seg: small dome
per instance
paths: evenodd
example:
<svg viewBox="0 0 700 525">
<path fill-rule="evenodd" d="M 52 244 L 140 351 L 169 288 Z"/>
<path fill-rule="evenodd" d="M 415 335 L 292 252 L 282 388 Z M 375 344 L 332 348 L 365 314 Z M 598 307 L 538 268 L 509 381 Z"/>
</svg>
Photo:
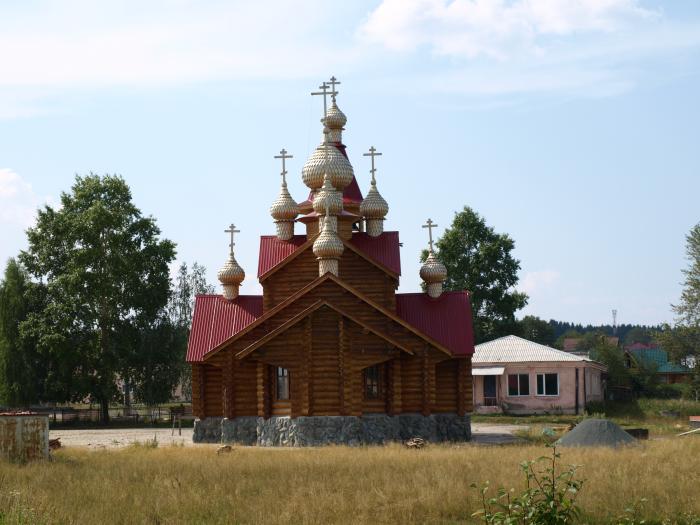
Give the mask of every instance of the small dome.
<svg viewBox="0 0 700 525">
<path fill-rule="evenodd" d="M 327 208 L 330 215 L 339 215 L 343 210 L 343 205 L 342 194 L 333 187 L 331 183 L 330 176 L 326 173 L 323 180 L 323 184 L 321 188 L 315 196 L 313 202 L 313 210 L 320 215 L 325 213 Z"/>
<path fill-rule="evenodd" d="M 332 100 L 331 106 L 327 110 L 326 114 L 325 123 L 329 129 L 334 130 L 342 129 L 345 125 L 347 121 L 347 117 L 345 115 L 338 107 L 335 100 Z"/>
<path fill-rule="evenodd" d="M 323 220 L 323 227 L 321 232 L 313 244 L 313 252 L 316 257 L 320 259 L 339 259 L 344 250 L 344 245 L 342 241 L 338 236 L 336 232 L 326 226 L 326 222 L 327 216 Z"/>
<path fill-rule="evenodd" d="M 422 280 L 429 284 L 436 283 L 442 283 L 447 277 L 447 270 L 444 264 L 437 259 L 432 251 L 431 251 L 420 270 L 420 276 Z"/>
<path fill-rule="evenodd" d="M 295 219 L 299 213 L 299 207 L 298 205 L 291 196 L 288 190 L 286 182 L 283 180 L 279 196 L 273 203 L 270 209 L 270 213 L 273 219 L 277 221 L 283 221 L 285 220 L 290 221 Z"/>
<path fill-rule="evenodd" d="M 321 143 L 308 159 L 304 165 L 302 171 L 302 179 L 305 185 L 311 189 L 317 189 L 321 187 L 323 183 L 324 174 L 327 172 L 331 178 L 331 182 L 334 187 L 342 192 L 352 181 L 354 177 L 354 172 L 352 166 L 348 160 L 336 146 L 329 145 L 327 155 L 325 150 L 325 143 Z"/>
<path fill-rule="evenodd" d="M 388 214 L 389 208 L 388 204 L 378 191 L 376 186 L 376 182 L 373 179 L 370 189 L 360 205 L 360 214 L 368 219 L 384 219 L 387 214 Z"/>
<path fill-rule="evenodd" d="M 233 253 L 230 253 L 226 262 L 218 272 L 218 280 L 224 285 L 239 285 L 245 279 L 245 273 L 235 259 Z"/>
</svg>

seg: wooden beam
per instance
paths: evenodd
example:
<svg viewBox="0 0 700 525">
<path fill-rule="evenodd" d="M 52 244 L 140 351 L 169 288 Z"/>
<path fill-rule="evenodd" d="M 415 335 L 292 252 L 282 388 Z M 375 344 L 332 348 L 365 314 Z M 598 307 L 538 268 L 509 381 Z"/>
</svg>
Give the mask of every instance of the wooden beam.
<svg viewBox="0 0 700 525">
<path fill-rule="evenodd" d="M 270 417 L 271 402 L 269 379 L 268 366 L 261 362 L 257 362 L 257 412 L 259 417 L 268 418 Z"/>
<path fill-rule="evenodd" d="M 347 374 L 345 366 L 346 350 L 346 342 L 345 325 L 343 316 L 339 314 L 338 321 L 338 368 L 340 415 L 347 415 L 348 412 L 347 407 L 348 403 L 347 394 L 349 394 L 349 389 L 347 383 Z"/>
<path fill-rule="evenodd" d="M 222 390 L 223 416 L 226 418 L 231 419 L 235 417 L 235 405 L 234 382 L 234 373 L 235 359 L 230 351 L 226 356 L 226 365 L 222 370 Z"/>
<path fill-rule="evenodd" d="M 430 415 L 430 382 L 428 366 L 429 366 L 428 353 L 428 347 L 424 347 L 420 356 L 421 362 L 421 392 L 422 396 L 421 403 L 421 411 L 422 415 L 426 416 Z"/>
<path fill-rule="evenodd" d="M 460 416 L 464 416 L 466 412 L 466 382 L 472 378 L 468 376 L 467 365 L 467 361 L 464 357 L 457 360 L 458 371 L 457 376 L 457 414 Z"/>
<path fill-rule="evenodd" d="M 402 383 L 401 360 L 400 356 L 396 356 L 393 360 L 388 363 L 389 371 L 390 384 L 389 399 L 390 403 L 389 410 L 389 415 L 399 415 L 402 411 L 402 404 L 401 397 Z"/>
</svg>

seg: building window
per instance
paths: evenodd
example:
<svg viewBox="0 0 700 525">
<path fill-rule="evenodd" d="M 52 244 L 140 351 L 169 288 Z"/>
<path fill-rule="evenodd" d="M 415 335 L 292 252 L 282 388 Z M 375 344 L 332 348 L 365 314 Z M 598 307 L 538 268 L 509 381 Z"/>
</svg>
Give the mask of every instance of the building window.
<svg viewBox="0 0 700 525">
<path fill-rule="evenodd" d="M 289 395 L 290 391 L 289 384 L 289 374 L 288 369 L 281 367 L 277 367 L 276 372 L 276 400 L 289 400 Z"/>
<path fill-rule="evenodd" d="M 508 374 L 508 396 L 529 396 L 529 374 Z"/>
<path fill-rule="evenodd" d="M 550 373 L 546 374 L 537 374 L 537 396 L 559 396 L 559 387 L 558 374 L 554 373 Z"/>
<path fill-rule="evenodd" d="M 382 370 L 381 365 L 375 365 L 364 369 L 364 393 L 366 399 L 379 399 L 383 393 L 382 380 Z"/>
</svg>

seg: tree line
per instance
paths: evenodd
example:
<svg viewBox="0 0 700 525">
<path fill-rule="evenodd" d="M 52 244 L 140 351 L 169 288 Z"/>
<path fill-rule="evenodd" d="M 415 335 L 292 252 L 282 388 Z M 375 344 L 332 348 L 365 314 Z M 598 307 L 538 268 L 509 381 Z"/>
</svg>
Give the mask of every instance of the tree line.
<svg viewBox="0 0 700 525">
<path fill-rule="evenodd" d="M 62 193 L 59 207 L 46 206 L 38 211 L 36 224 L 27 230 L 28 248 L 7 263 L 0 287 L 0 403 L 18 407 L 44 402 L 80 402 L 87 399 L 100 405 L 102 421 L 109 420 L 108 405 L 124 393 L 119 391 L 120 384 L 128 396 L 149 405 L 169 401 L 175 386 L 190 377 L 184 360 L 195 294 L 214 291 L 204 278 L 204 268 L 195 263 L 190 270 L 183 262 L 173 283 L 170 276 L 170 265 L 175 259 L 176 243 L 163 238 L 154 218 L 143 214 L 133 203 L 130 189 L 122 177 L 90 175 L 76 178 L 70 192 Z"/>
</svg>

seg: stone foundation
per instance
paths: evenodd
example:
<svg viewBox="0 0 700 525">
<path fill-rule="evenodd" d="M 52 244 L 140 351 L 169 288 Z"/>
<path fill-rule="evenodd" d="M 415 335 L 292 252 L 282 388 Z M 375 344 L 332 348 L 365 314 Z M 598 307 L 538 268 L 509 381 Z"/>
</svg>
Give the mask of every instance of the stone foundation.
<svg viewBox="0 0 700 525">
<path fill-rule="evenodd" d="M 468 441 L 471 437 L 470 416 L 458 416 L 454 414 L 440 414 L 425 416 L 418 414 L 405 414 L 394 416 L 377 414 L 361 416 L 316 416 L 292 418 L 288 417 L 241 417 L 232 419 L 210 418 L 195 421 L 193 441 L 199 443 L 237 443 L 245 445 L 276 446 L 314 446 L 336 444 L 343 444 L 352 446 L 382 444 L 394 441 L 404 441 L 414 437 L 419 437 L 431 442 L 459 442 Z"/>
<path fill-rule="evenodd" d="M 194 420 L 193 442 L 198 443 L 220 443 L 222 439 L 222 418 L 218 417 L 211 417 L 207 418 Z"/>
</svg>

